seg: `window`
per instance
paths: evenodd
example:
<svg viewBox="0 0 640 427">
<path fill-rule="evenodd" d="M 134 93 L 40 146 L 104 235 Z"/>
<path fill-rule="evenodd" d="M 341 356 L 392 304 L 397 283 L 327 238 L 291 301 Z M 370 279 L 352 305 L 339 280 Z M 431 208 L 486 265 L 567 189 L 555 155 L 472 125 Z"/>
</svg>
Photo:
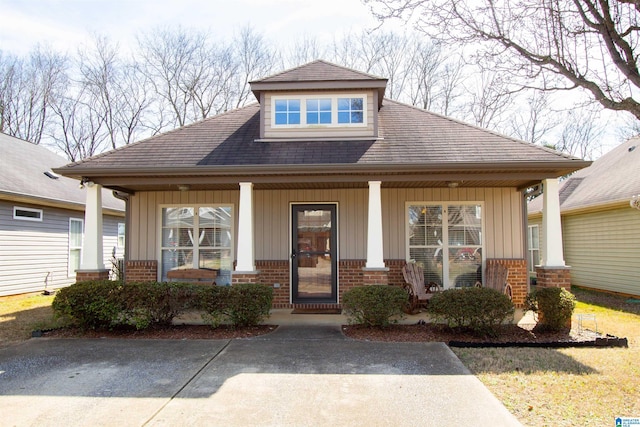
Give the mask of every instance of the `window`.
<svg viewBox="0 0 640 427">
<path fill-rule="evenodd" d="M 69 270 L 68 272 L 69 276 L 74 276 L 77 269 L 80 269 L 82 256 L 83 238 L 83 219 L 78 219 L 70 218 L 69 223 Z"/>
<path fill-rule="evenodd" d="M 530 272 L 535 273 L 535 266 L 540 264 L 539 236 L 539 225 L 532 225 L 528 227 L 528 261 Z"/>
<path fill-rule="evenodd" d="M 162 233 L 161 264 L 162 280 L 166 280 L 168 271 L 183 268 L 206 268 L 218 270 L 217 284 L 230 284 L 231 280 L 232 260 L 232 206 L 207 207 L 187 206 L 183 207 L 162 207 Z"/>
<path fill-rule="evenodd" d="M 117 226 L 117 245 L 120 249 L 125 247 L 125 223 L 118 223 Z"/>
<path fill-rule="evenodd" d="M 300 124 L 300 99 L 279 99 L 275 101 L 275 125 L 287 125 Z"/>
<path fill-rule="evenodd" d="M 425 271 L 425 283 L 434 282 L 446 288 L 457 288 L 473 286 L 478 280 L 482 280 L 483 227 L 482 214 L 482 205 L 478 203 L 452 204 L 448 205 L 442 204 L 408 203 L 407 207 L 408 223 L 408 258 L 419 264 Z"/>
<path fill-rule="evenodd" d="M 364 112 L 363 109 L 363 98 L 338 98 L 338 123 L 363 123 Z"/>
<path fill-rule="evenodd" d="M 272 127 L 290 127 L 301 128 L 320 125 L 329 127 L 366 126 L 366 111 L 367 99 L 366 94 L 345 97 L 331 96 L 322 97 L 301 95 L 295 98 L 276 96 L 272 97 Z"/>
<path fill-rule="evenodd" d="M 332 117 L 331 98 L 323 98 L 321 99 L 307 99 L 306 105 L 307 115 L 307 124 L 330 124 L 332 121 Z"/>
<path fill-rule="evenodd" d="M 20 220 L 33 221 L 37 221 L 41 222 L 43 219 L 43 210 L 23 207 L 14 206 L 13 215 L 13 219 Z"/>
</svg>

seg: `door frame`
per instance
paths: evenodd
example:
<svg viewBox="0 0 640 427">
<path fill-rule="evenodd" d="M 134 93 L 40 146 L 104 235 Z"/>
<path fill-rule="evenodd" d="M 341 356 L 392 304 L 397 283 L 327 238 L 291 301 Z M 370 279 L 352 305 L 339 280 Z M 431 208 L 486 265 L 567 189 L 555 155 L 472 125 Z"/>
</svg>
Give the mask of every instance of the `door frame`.
<svg viewBox="0 0 640 427">
<path fill-rule="evenodd" d="M 289 253 L 289 275 L 290 279 L 289 284 L 290 304 L 339 304 L 339 229 L 338 225 L 339 211 L 339 202 L 333 202 L 313 201 L 311 202 L 289 202 L 289 224 L 288 229 Z M 333 211 L 335 217 L 331 228 L 331 239 L 335 240 L 334 248 L 331 252 L 333 256 L 332 263 L 332 270 L 331 274 L 332 278 L 332 297 L 328 299 L 324 298 L 315 299 L 311 298 L 300 299 L 296 298 L 295 293 L 297 289 L 297 283 L 294 287 L 294 264 L 292 257 L 294 246 L 293 237 L 294 239 L 294 220 L 293 216 L 295 207 L 312 207 L 323 208 L 330 207 Z"/>
</svg>

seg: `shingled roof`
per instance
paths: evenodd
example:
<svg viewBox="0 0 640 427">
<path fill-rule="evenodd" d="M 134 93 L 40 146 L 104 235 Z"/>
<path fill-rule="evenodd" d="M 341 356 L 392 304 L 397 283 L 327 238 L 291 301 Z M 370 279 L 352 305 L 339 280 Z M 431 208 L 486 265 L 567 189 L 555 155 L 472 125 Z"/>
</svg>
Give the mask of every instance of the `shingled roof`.
<svg viewBox="0 0 640 427">
<path fill-rule="evenodd" d="M 382 106 L 378 113 L 379 138 L 368 140 L 260 141 L 260 105 L 254 104 L 201 121 L 59 169 L 60 173 L 77 178 L 87 176 L 112 188 L 145 189 L 141 177 L 183 177 L 199 177 L 197 182 L 211 184 L 249 179 L 254 182 L 270 182 L 295 181 L 302 182 L 312 174 L 316 183 L 319 175 L 329 180 L 351 182 L 384 178 L 387 183 L 391 181 L 424 185 L 426 181 L 465 180 L 465 185 L 524 186 L 548 177 L 556 177 L 584 167 L 590 163 L 548 149 L 511 138 L 398 102 L 380 98 Z M 337 82 L 362 88 L 367 82 L 384 88 L 387 80 L 320 61 L 315 62 L 257 81 L 266 85 L 287 85 L 300 83 L 307 89 L 312 82 L 325 83 L 331 79 L 333 88 Z"/>
<path fill-rule="evenodd" d="M 561 184 L 560 190 L 561 211 L 567 211 L 619 203 L 628 204 L 631 197 L 640 194 L 640 136 L 629 140 L 615 148 L 598 159 L 590 166 L 575 173 Z M 538 197 L 528 204 L 529 214 L 542 212 L 542 199 Z"/>
<path fill-rule="evenodd" d="M 84 210 L 86 194 L 78 188 L 78 181 L 60 176 L 51 173 L 52 168 L 60 167 L 66 164 L 67 160 L 44 147 L 4 134 L 0 133 L 0 195 L 0 199 L 5 199 L 29 203 L 64 207 Z M 103 195 L 103 207 L 115 211 L 124 212 L 124 202 L 113 197 L 110 191 L 104 190 Z"/>
</svg>

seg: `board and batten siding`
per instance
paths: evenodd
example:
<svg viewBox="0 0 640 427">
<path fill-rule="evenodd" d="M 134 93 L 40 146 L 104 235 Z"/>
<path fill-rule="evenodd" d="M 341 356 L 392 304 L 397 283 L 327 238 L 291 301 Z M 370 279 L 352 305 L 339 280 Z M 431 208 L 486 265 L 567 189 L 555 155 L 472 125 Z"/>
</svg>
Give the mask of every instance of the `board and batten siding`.
<svg viewBox="0 0 640 427">
<path fill-rule="evenodd" d="M 384 255 L 385 259 L 406 259 L 406 202 L 483 202 L 484 207 L 485 235 L 484 247 L 488 258 L 524 258 L 521 193 L 511 188 L 415 189 L 382 188 Z M 338 203 L 338 224 L 339 254 L 341 259 L 366 259 L 368 188 L 359 189 L 287 190 L 254 190 L 255 260 L 287 260 L 290 256 L 290 212 L 292 203 Z M 159 259 L 160 213 L 161 206 L 172 205 L 179 206 L 229 204 L 233 205 L 234 214 L 234 260 L 237 254 L 237 235 L 239 191 L 138 192 L 131 200 L 130 260 Z"/>
<path fill-rule="evenodd" d="M 69 218 L 84 220 L 84 212 L 35 205 L 0 201 L 0 295 L 11 295 L 42 291 L 46 288 L 55 289 L 72 284 L 75 280 L 75 274 L 69 275 Z M 106 269 L 111 267 L 111 252 L 113 247 L 117 247 L 117 223 L 124 223 L 124 218 L 105 215 L 103 220 L 104 234 L 104 260 Z M 42 209 L 43 213 L 43 221 L 27 221 L 13 219 L 13 206 Z M 119 257 L 124 249 L 118 248 Z"/>
<path fill-rule="evenodd" d="M 620 208 L 595 212 L 562 216 L 562 223 L 565 263 L 571 267 L 571 280 L 573 285 L 599 289 L 633 295 L 640 295 L 640 212 L 627 206 Z"/>
<path fill-rule="evenodd" d="M 310 92 L 275 92 L 265 94 L 265 101 L 263 105 L 264 111 L 264 138 L 293 138 L 298 139 L 323 137 L 321 138 L 347 138 L 351 137 L 356 138 L 374 136 L 375 124 L 375 108 L 377 108 L 376 98 L 373 91 L 364 91 L 350 90 L 345 92 L 326 91 Z M 275 129 L 272 125 L 272 96 L 284 96 L 294 99 L 301 96 L 312 97 L 316 95 L 319 97 L 326 97 L 346 95 L 359 95 L 364 93 L 367 99 L 366 114 L 366 126 L 315 125 L 296 127 L 286 127 Z"/>
</svg>

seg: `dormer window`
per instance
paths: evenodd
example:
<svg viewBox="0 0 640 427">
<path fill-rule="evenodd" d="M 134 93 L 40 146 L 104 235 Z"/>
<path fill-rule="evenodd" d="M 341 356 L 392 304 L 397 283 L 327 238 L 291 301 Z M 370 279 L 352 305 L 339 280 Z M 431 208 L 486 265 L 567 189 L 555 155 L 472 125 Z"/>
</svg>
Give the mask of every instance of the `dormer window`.
<svg viewBox="0 0 640 427">
<path fill-rule="evenodd" d="M 359 97 L 352 98 L 338 98 L 338 123 L 345 124 L 363 123 L 364 111 L 363 98 Z"/>
<path fill-rule="evenodd" d="M 340 127 L 361 127 L 367 125 L 366 107 L 367 103 L 367 94 L 359 94 L 350 95 L 338 94 L 331 96 L 304 95 L 289 96 L 281 95 L 272 97 L 272 118 L 271 123 L 274 128 L 291 128 Z"/>
<path fill-rule="evenodd" d="M 275 102 L 275 125 L 296 125 L 300 124 L 300 99 L 276 99 Z"/>
</svg>

